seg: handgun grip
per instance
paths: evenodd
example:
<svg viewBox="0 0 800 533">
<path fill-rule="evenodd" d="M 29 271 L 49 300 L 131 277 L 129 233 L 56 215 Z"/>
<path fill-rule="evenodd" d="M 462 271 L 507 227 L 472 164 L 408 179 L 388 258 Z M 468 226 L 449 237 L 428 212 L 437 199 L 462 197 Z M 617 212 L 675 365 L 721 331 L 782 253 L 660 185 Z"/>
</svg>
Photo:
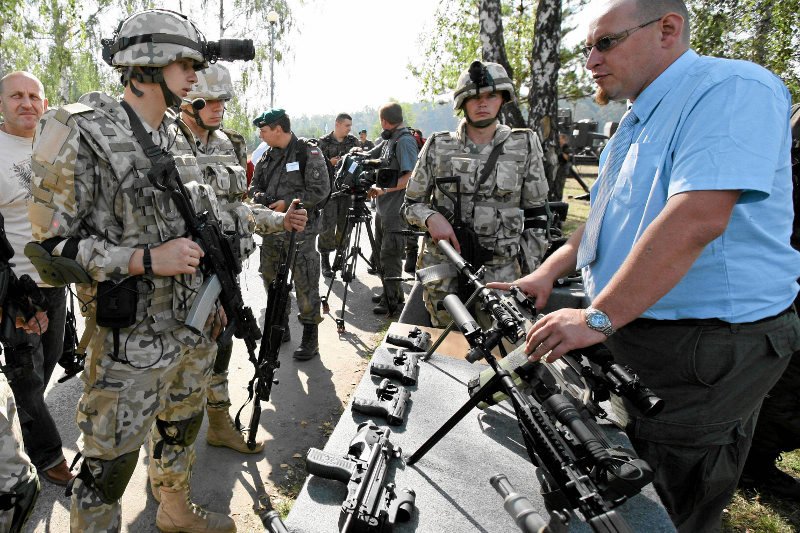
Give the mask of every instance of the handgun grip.
<svg viewBox="0 0 800 533">
<path fill-rule="evenodd" d="M 316 448 L 310 448 L 306 460 L 306 468 L 307 472 L 316 476 L 328 479 L 339 481 L 343 483 L 348 483 L 352 475 L 356 472 L 357 464 L 354 462 L 344 458 L 334 456 Z"/>
<path fill-rule="evenodd" d="M 370 366 L 370 374 L 373 375 L 388 378 L 401 379 L 403 375 L 402 371 L 398 367 L 393 365 L 379 364 L 373 362 Z"/>
<path fill-rule="evenodd" d="M 352 410 L 363 414 L 374 415 L 378 415 L 384 418 L 388 418 L 389 413 L 385 403 L 390 403 L 360 398 L 354 398 L 352 408 Z"/>
</svg>

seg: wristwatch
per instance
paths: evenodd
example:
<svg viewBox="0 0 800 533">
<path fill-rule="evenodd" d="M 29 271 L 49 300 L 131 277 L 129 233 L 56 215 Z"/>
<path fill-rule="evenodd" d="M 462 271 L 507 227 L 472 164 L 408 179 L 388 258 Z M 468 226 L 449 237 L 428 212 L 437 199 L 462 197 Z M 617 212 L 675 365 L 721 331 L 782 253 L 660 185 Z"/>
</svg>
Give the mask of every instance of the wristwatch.
<svg viewBox="0 0 800 533">
<path fill-rule="evenodd" d="M 585 309 L 584 310 L 585 323 L 589 328 L 602 333 L 607 337 L 610 337 L 615 331 L 608 316 L 603 312 L 590 306 Z"/>
<path fill-rule="evenodd" d="M 142 258 L 144 273 L 146 275 L 153 275 L 152 265 L 151 254 L 149 246 L 144 248 L 143 255 L 143 260 Z"/>
</svg>

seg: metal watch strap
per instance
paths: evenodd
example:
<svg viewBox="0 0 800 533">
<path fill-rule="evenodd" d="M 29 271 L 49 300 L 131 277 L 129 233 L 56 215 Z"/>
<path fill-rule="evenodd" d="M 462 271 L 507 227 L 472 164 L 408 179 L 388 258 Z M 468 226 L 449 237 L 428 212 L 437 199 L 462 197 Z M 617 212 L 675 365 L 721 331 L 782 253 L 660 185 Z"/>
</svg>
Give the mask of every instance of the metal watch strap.
<svg viewBox="0 0 800 533">
<path fill-rule="evenodd" d="M 149 275 L 153 275 L 152 265 L 151 254 L 149 246 L 144 248 L 143 257 L 143 262 L 144 274 Z"/>
<path fill-rule="evenodd" d="M 585 314 L 585 323 L 589 328 L 602 333 L 607 337 L 610 337 L 615 331 L 612 327 L 610 319 L 606 313 L 591 306 L 589 306 L 584 310 Z M 600 315 L 605 318 L 606 325 L 602 326 L 592 325 L 590 317 L 593 315 Z"/>
</svg>

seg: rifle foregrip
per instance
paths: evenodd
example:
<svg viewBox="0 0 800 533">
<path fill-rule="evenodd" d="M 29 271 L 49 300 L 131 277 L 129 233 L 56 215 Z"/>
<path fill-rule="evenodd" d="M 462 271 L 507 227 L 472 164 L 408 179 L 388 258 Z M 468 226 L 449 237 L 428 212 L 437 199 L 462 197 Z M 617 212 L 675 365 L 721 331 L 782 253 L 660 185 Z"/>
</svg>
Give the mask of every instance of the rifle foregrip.
<svg viewBox="0 0 800 533">
<path fill-rule="evenodd" d="M 334 456 L 315 448 L 310 448 L 306 458 L 306 472 L 322 478 L 335 480 L 344 483 L 348 483 L 351 477 L 355 472 L 357 468 L 357 464 L 347 459 Z"/>
</svg>

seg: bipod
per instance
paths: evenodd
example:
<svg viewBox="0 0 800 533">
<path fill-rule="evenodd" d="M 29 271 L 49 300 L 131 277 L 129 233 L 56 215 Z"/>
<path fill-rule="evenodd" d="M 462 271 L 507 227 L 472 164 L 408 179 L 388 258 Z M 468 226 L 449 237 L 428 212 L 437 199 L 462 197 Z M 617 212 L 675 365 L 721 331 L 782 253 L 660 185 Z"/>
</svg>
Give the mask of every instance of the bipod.
<svg viewBox="0 0 800 533">
<path fill-rule="evenodd" d="M 379 257 L 379 252 L 375 257 L 374 264 L 363 252 L 360 245 L 362 233 L 362 227 L 365 226 L 372 251 L 376 249 L 376 244 L 371 224 L 372 220 L 372 215 L 365 202 L 366 194 L 353 194 L 353 204 L 348 210 L 344 234 L 337 247 L 332 268 L 332 273 L 325 296 L 321 297 L 323 312 L 330 313 L 329 299 L 333 284 L 336 279 L 337 272 L 341 272 L 341 277 L 344 284 L 341 313 L 338 318 L 334 317 L 338 333 L 342 335 L 345 331 L 345 313 L 349 284 L 354 279 L 359 256 L 363 259 L 370 268 L 375 268 L 379 275 L 384 293 L 386 295 L 386 287 L 383 274 L 383 270 Z M 393 305 L 388 308 L 391 315 L 397 308 Z"/>
</svg>

